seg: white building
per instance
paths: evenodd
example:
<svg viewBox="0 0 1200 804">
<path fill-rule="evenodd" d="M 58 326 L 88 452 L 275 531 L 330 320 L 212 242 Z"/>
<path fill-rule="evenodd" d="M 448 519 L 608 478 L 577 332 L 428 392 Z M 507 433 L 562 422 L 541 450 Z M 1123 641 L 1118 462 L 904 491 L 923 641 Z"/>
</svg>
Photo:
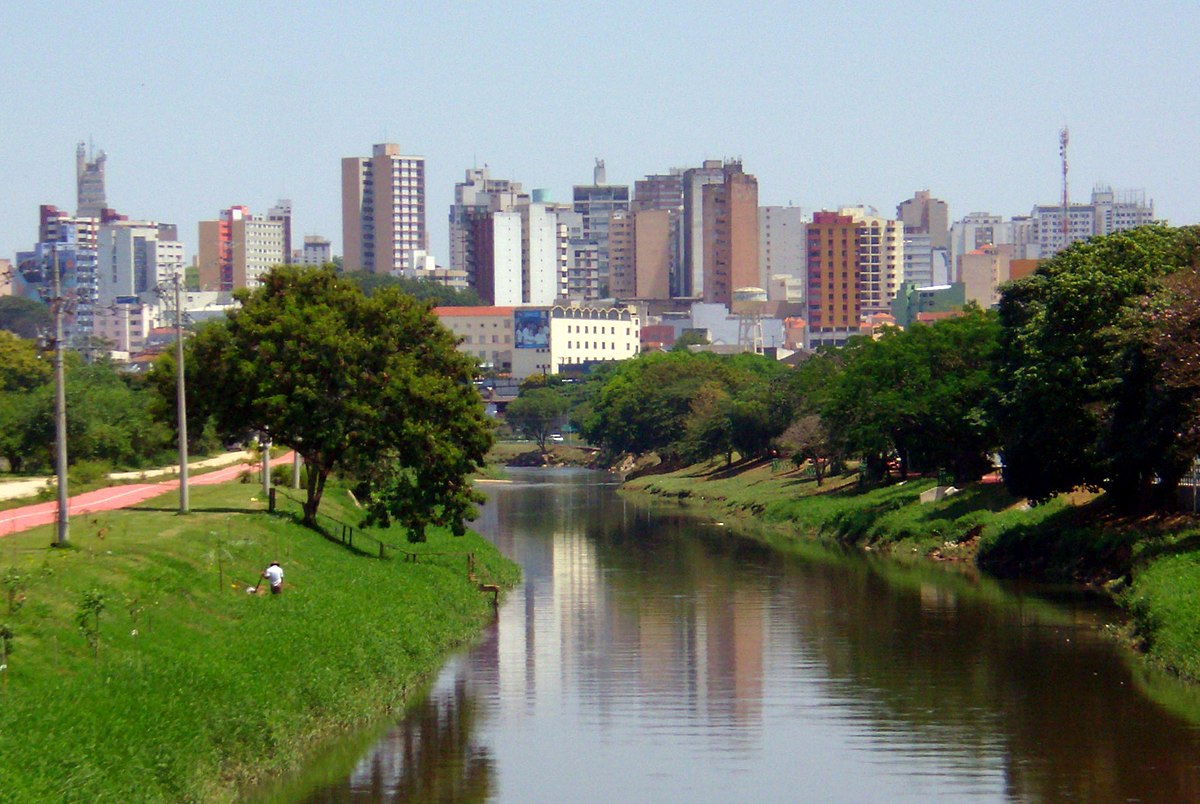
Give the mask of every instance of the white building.
<svg viewBox="0 0 1200 804">
<path fill-rule="evenodd" d="M 98 230 L 96 281 L 98 307 L 110 305 L 120 299 L 136 297 L 144 304 L 158 305 L 161 293 L 176 276 L 183 278 L 185 262 L 184 245 L 174 238 L 174 227 L 163 227 L 153 222 L 117 221 L 102 224 Z"/>
<path fill-rule="evenodd" d="M 493 287 L 492 300 L 495 306 L 520 306 L 523 302 L 524 291 L 523 272 L 523 257 L 522 216 L 520 212 L 493 212 L 490 218 L 492 234 L 492 253 L 491 268 Z"/>
<path fill-rule="evenodd" d="M 788 206 L 761 206 L 758 213 L 759 231 L 759 263 L 760 287 L 767 288 L 769 299 L 785 301 L 799 301 L 802 297 L 807 264 L 806 220 L 800 207 Z M 798 287 L 800 295 L 794 298 L 778 295 L 782 293 L 794 293 Z"/>
<path fill-rule="evenodd" d="M 524 303 L 537 306 L 549 306 L 566 294 L 569 263 L 568 242 L 568 225 L 560 220 L 553 207 L 542 203 L 532 203 L 520 207 L 522 226 Z"/>
<path fill-rule="evenodd" d="M 1067 217 L 1068 229 L 1064 241 L 1062 205 L 1036 205 L 1031 214 L 1034 234 L 1040 258 L 1050 257 L 1070 244 L 1098 236 L 1129 229 L 1154 222 L 1153 200 L 1147 203 L 1144 191 L 1127 191 L 1117 194 L 1109 186 L 1097 185 L 1093 190 L 1089 204 L 1071 204 Z"/>
<path fill-rule="evenodd" d="M 331 242 L 323 237 L 309 235 L 304 238 L 302 249 L 293 252 L 293 260 L 295 264 L 310 266 L 322 266 L 332 262 Z"/>
</svg>

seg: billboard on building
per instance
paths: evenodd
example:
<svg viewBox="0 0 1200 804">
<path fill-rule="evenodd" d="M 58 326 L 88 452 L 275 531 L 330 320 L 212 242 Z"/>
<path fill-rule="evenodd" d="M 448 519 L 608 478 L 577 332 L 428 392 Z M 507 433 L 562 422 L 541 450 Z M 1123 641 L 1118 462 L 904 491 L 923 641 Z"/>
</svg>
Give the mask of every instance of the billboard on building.
<svg viewBox="0 0 1200 804">
<path fill-rule="evenodd" d="M 523 309 L 516 309 L 514 313 L 514 348 L 521 349 L 548 348 L 549 344 L 549 315 L 547 310 Z"/>
</svg>

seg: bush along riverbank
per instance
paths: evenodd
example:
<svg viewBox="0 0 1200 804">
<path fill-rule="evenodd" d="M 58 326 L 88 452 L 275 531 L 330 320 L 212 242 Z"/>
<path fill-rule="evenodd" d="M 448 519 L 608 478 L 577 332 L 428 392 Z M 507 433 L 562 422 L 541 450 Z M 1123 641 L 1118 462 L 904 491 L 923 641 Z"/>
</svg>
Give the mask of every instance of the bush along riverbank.
<svg viewBox="0 0 1200 804">
<path fill-rule="evenodd" d="M 300 526 L 288 510 L 269 515 L 255 485 L 229 484 L 192 489 L 192 514 L 178 516 L 168 495 L 134 509 L 72 519 L 70 547 L 50 549 L 51 531 L 44 528 L 0 538 L 0 568 L 5 586 L 0 608 L 4 668 L 0 675 L 0 797 L 7 801 L 231 801 L 250 785 L 300 763 L 319 742 L 403 707 L 455 647 L 471 640 L 492 615 L 491 595 L 479 592 L 479 583 L 513 586 L 520 570 L 476 534 L 456 538 L 433 528 L 426 544 L 408 545 L 400 529 L 355 531 L 350 545 L 332 523 L 334 539 Z M 272 559 L 285 569 L 284 592 L 279 596 L 246 594 Z M 351 524 L 358 518 L 346 490 L 329 488 L 321 512 Z M 467 553 L 473 554 L 475 579 L 468 578 Z M 418 554 L 415 562 L 395 548 Z"/>
<path fill-rule="evenodd" d="M 921 556 L 939 560 L 973 563 L 995 577 L 1084 584 L 1107 589 L 1130 614 L 1130 637 L 1152 662 L 1191 680 L 1200 681 L 1200 519 L 1192 516 L 1137 518 L 1114 516 L 1102 495 L 1082 493 L 1061 496 L 1035 508 L 1008 494 L 1000 483 L 977 483 L 939 501 L 920 503 L 920 494 L 936 486 L 934 478 L 919 478 L 872 487 L 861 486 L 855 474 L 827 477 L 820 487 L 809 474 L 781 460 L 727 465 L 717 462 L 629 478 L 622 487 L 627 491 L 694 504 L 720 517 L 747 517 L 797 536 L 906 557 Z"/>
</svg>

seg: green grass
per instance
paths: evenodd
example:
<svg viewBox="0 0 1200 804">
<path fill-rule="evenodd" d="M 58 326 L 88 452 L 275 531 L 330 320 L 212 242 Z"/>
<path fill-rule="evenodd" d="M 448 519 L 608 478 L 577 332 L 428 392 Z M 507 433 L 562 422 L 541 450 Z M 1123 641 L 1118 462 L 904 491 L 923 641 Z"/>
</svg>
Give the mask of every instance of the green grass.
<svg viewBox="0 0 1200 804">
<path fill-rule="evenodd" d="M 132 510 L 73 519 L 70 549 L 50 549 L 51 529 L 44 528 L 0 539 L 0 576 L 19 577 L 13 587 L 23 603 L 10 614 L 7 593 L 0 601 L 0 620 L 13 634 L 7 668 L 0 676 L 0 797 L 5 800 L 156 801 L 231 800 L 265 775 L 296 766 L 316 743 L 398 708 L 438 668 L 447 651 L 471 638 L 490 614 L 490 601 L 466 576 L 466 552 L 476 555 L 478 580 L 513 585 L 519 570 L 476 535 L 458 538 L 434 530 L 426 544 L 412 546 L 422 560 L 379 559 L 376 552 L 355 550 L 300 526 L 290 515 L 266 515 L 256 486 L 236 483 L 192 489 L 193 514 L 178 516 L 165 495 Z M 94 589 L 104 597 L 98 658 L 75 622 L 83 595 Z M 269 560 L 279 560 L 286 571 L 286 592 L 278 597 L 251 597 L 244 592 Z M 344 490 L 330 488 L 321 512 L 352 523 L 358 519 Z M 408 548 L 402 531 L 369 534 Z"/>
</svg>

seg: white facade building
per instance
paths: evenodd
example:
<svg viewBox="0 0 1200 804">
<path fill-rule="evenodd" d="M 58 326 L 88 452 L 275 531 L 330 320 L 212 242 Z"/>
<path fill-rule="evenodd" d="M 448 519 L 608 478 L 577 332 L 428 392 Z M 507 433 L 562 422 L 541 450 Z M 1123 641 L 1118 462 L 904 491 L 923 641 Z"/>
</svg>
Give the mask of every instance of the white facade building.
<svg viewBox="0 0 1200 804">
<path fill-rule="evenodd" d="M 175 276 L 183 277 L 185 262 L 184 245 L 172 237 L 174 227 L 160 227 L 157 223 L 146 222 L 117 221 L 100 225 L 97 238 L 97 266 L 96 270 L 97 306 L 111 305 L 119 298 L 137 297 L 145 304 L 158 305 L 161 293 Z"/>
<path fill-rule="evenodd" d="M 799 287 L 801 296 L 807 267 L 806 221 L 801 208 L 792 206 L 759 206 L 759 264 L 760 286 L 766 289 L 771 300 L 800 300 L 777 295 L 781 292 L 788 293 L 790 288 Z M 796 280 L 789 282 L 784 277 Z"/>
<path fill-rule="evenodd" d="M 496 212 L 491 215 L 492 239 L 493 249 L 492 260 L 493 280 L 494 284 L 493 301 L 496 306 L 520 306 L 523 302 L 523 276 L 522 217 L 520 212 Z"/>
</svg>

